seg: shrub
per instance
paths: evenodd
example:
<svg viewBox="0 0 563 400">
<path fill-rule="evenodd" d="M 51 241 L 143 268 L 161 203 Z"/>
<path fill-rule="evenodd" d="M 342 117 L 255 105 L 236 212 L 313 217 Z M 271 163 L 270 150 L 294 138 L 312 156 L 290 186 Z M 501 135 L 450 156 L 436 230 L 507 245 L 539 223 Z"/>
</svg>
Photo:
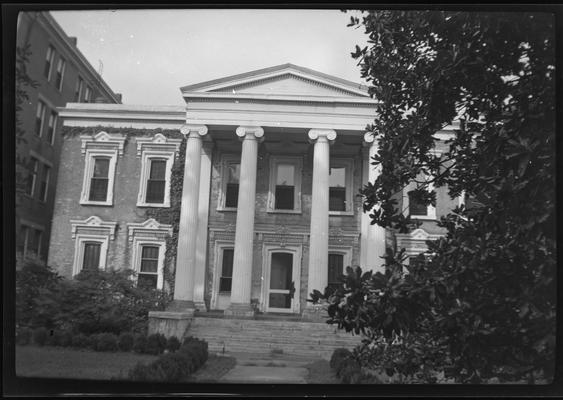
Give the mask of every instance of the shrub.
<svg viewBox="0 0 563 400">
<path fill-rule="evenodd" d="M 118 345 L 117 336 L 112 333 L 101 333 L 97 335 L 96 342 L 95 350 L 104 352 L 109 351 L 115 351 L 118 349 Z"/>
<path fill-rule="evenodd" d="M 79 348 L 87 348 L 91 346 L 92 339 L 88 336 L 82 333 L 78 333 L 72 337 L 71 343 L 72 347 Z"/>
<path fill-rule="evenodd" d="M 145 350 L 146 353 L 150 354 L 157 355 L 161 353 L 160 344 L 160 340 L 157 334 L 152 334 L 147 337 L 147 338 Z"/>
<path fill-rule="evenodd" d="M 64 330 L 59 333 L 58 344 L 58 345 L 63 347 L 67 347 L 71 346 L 73 337 L 71 332 Z"/>
<path fill-rule="evenodd" d="M 330 363 L 330 367 L 337 372 L 340 368 L 340 366 L 346 359 L 354 357 L 353 356 L 353 354 L 348 349 L 342 348 L 337 348 L 333 353 L 331 357 Z"/>
<path fill-rule="evenodd" d="M 27 345 L 30 343 L 32 335 L 32 330 L 29 328 L 25 327 L 18 329 L 16 339 L 16 343 L 20 345 Z"/>
<path fill-rule="evenodd" d="M 176 336 L 172 336 L 168 338 L 166 348 L 168 351 L 173 352 L 177 351 L 180 348 L 181 344 L 177 337 Z"/>
<path fill-rule="evenodd" d="M 134 336 L 133 351 L 137 352 L 138 353 L 144 353 L 146 352 L 147 340 L 146 336 L 139 334 L 138 334 Z"/>
<path fill-rule="evenodd" d="M 121 333 L 118 339 L 118 347 L 120 351 L 127 352 L 131 351 L 133 348 L 134 340 L 134 336 L 130 333 Z"/>
<path fill-rule="evenodd" d="M 33 340 L 36 345 L 41 346 L 45 345 L 45 343 L 47 339 L 48 333 L 47 329 L 43 327 L 38 327 L 40 328 L 36 328 L 33 332 Z"/>
<path fill-rule="evenodd" d="M 330 361 L 330 366 L 335 372 L 337 377 L 341 379 L 342 383 L 349 384 L 359 384 L 363 377 L 360 365 L 349 350 L 343 348 L 339 348 L 334 351 Z"/>
<path fill-rule="evenodd" d="M 207 342 L 200 340 L 190 340 L 181 346 L 178 351 L 162 355 L 155 361 L 147 365 L 138 363 L 134 368 L 129 371 L 128 375 L 129 379 L 136 381 L 141 381 L 176 382 L 185 379 L 192 373 L 203 365 L 207 359 L 208 355 L 208 351 Z"/>
<path fill-rule="evenodd" d="M 51 329 L 47 331 L 47 336 L 45 341 L 45 345 L 52 346 L 58 346 L 59 342 L 59 339 L 58 332 L 52 329 Z"/>
</svg>

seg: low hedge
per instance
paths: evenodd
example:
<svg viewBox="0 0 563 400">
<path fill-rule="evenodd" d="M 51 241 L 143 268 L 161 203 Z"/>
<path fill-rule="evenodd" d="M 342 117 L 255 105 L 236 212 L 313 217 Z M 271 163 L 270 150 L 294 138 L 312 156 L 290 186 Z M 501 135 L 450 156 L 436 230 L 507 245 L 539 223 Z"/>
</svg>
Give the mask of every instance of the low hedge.
<svg viewBox="0 0 563 400">
<path fill-rule="evenodd" d="M 187 338 L 177 351 L 164 354 L 150 364 L 145 364 L 139 363 L 132 369 L 128 372 L 128 379 L 135 381 L 164 382 L 177 382 L 185 379 L 191 374 L 201 367 L 207 361 L 208 355 L 208 344 L 203 340 Z"/>
<path fill-rule="evenodd" d="M 343 348 L 339 348 L 334 351 L 330 361 L 330 366 L 335 372 L 337 377 L 345 384 L 365 384 L 382 383 L 374 376 L 362 372 L 361 366 L 350 351 Z"/>
</svg>

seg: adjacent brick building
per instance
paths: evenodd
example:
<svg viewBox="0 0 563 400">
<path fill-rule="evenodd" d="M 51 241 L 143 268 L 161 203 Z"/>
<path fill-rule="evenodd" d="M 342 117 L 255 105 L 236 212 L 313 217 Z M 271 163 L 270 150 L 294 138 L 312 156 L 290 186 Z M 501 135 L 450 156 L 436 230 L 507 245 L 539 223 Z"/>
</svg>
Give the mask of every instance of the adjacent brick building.
<svg viewBox="0 0 563 400">
<path fill-rule="evenodd" d="M 23 161 L 15 167 L 24 193 L 17 195 L 16 212 L 17 255 L 19 263 L 24 259 L 33 259 L 42 262 L 47 261 L 51 223 L 62 142 L 60 131 L 62 124 L 58 115 L 58 107 L 64 107 L 67 102 L 92 102 L 121 103 L 121 95 L 114 93 L 76 47 L 77 39 L 67 36 L 59 25 L 48 12 L 24 12 L 19 15 L 17 30 L 17 46 L 21 48 L 28 46 L 31 53 L 26 67 L 27 73 L 37 84 L 35 88 L 27 87 L 28 100 L 17 117 L 25 133 L 22 141 L 17 142 L 16 152 Z"/>
<path fill-rule="evenodd" d="M 364 269 L 380 270 L 385 247 L 404 246 L 411 257 L 425 250 L 425 240 L 442 234 L 435 221 L 458 204 L 461 199 L 450 199 L 444 190 L 438 190 L 436 208 L 409 206 L 407 193 L 398 197 L 401 209 L 423 221 L 421 228 L 402 236 L 370 224 L 357 191 L 378 172 L 369 167 L 369 158 L 378 147 L 364 129 L 376 116 L 377 102 L 370 98 L 363 86 L 291 64 L 286 64 L 181 88 L 185 104 L 174 107 L 157 107 L 102 104 L 69 104 L 60 110 L 65 127 L 53 225 L 49 264 L 69 278 L 86 268 L 137 270 L 139 283 L 174 291 L 174 302 L 169 311 L 189 316 L 195 310 L 223 310 L 226 315 L 247 317 L 256 313 L 276 313 L 312 316 L 306 299 L 313 289 L 321 290 L 333 283 L 347 265 L 360 265 Z M 438 153 L 452 131 L 437 132 Z M 168 318 L 171 314 L 154 316 Z"/>
</svg>

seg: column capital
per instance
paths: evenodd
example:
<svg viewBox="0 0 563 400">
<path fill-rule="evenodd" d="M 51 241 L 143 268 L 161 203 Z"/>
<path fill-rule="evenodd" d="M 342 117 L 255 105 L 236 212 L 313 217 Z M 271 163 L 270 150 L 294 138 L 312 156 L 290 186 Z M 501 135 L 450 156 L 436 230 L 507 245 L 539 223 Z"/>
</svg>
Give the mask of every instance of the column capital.
<svg viewBox="0 0 563 400">
<path fill-rule="evenodd" d="M 331 142 L 335 140 L 337 136 L 336 132 L 334 130 L 326 129 L 310 129 L 308 133 L 308 136 L 310 140 L 310 142 L 313 142 L 321 138 L 324 140 Z"/>
<path fill-rule="evenodd" d="M 363 141 L 363 145 L 367 147 L 371 146 L 375 146 L 378 144 L 378 140 L 375 139 L 375 135 L 371 132 L 365 132 Z"/>
<path fill-rule="evenodd" d="M 241 139 L 249 139 L 251 140 L 256 139 L 258 140 L 264 137 L 264 131 L 262 127 L 258 126 L 239 126 L 236 130 L 236 135 Z M 249 133 L 253 135 L 248 135 Z"/>
<path fill-rule="evenodd" d="M 193 134 L 198 135 L 202 137 L 206 135 L 208 133 L 208 129 L 206 125 L 195 125 L 185 124 L 181 126 L 180 131 L 185 137 L 189 137 Z"/>
</svg>

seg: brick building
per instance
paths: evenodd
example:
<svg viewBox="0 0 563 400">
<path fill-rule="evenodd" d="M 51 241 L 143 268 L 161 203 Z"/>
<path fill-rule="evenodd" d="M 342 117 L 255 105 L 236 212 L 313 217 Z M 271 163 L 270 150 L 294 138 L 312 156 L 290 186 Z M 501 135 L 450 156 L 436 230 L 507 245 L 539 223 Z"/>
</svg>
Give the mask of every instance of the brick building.
<svg viewBox="0 0 563 400">
<path fill-rule="evenodd" d="M 23 162 L 15 167 L 19 177 L 23 182 L 23 192 L 17 196 L 16 217 L 17 253 L 18 261 L 25 259 L 35 259 L 45 263 L 47 256 L 52 215 L 55 197 L 55 191 L 62 140 L 60 133 L 61 124 L 57 108 L 62 107 L 68 102 L 88 102 L 100 101 L 111 103 L 120 103 L 121 95 L 114 93 L 76 47 L 77 39 L 67 36 L 49 12 L 24 12 L 19 15 L 17 30 L 17 46 L 22 48 L 28 45 L 31 52 L 26 68 L 28 76 L 38 84 L 35 88 L 27 87 L 28 100 L 17 117 L 25 133 L 22 141 L 17 143 L 16 151 Z"/>
<path fill-rule="evenodd" d="M 194 310 L 204 311 L 222 310 L 225 316 L 248 318 L 257 314 L 276 314 L 314 320 L 315 310 L 305 301 L 313 289 L 324 290 L 349 265 L 360 265 L 364 269 L 380 270 L 386 246 L 402 246 L 413 256 L 425 250 L 425 240 L 442 234 L 434 221 L 460 203 L 440 187 L 435 208 L 408 204 L 408 195 L 399 196 L 399 208 L 423 221 L 422 227 L 409 234 L 398 235 L 371 224 L 357 194 L 359 189 L 378 172 L 369 167 L 369 158 L 377 149 L 377 144 L 364 128 L 376 118 L 377 102 L 369 96 L 364 86 L 291 64 L 287 64 L 180 88 L 186 104 L 174 108 L 101 104 L 69 104 L 61 111 L 65 132 L 53 226 L 49 264 L 69 277 L 86 268 L 132 268 L 138 272 L 138 283 L 174 290 L 174 302 L 169 312 L 152 314 L 153 320 L 179 320 L 193 316 Z M 438 153 L 451 133 L 447 129 L 436 134 Z"/>
</svg>

